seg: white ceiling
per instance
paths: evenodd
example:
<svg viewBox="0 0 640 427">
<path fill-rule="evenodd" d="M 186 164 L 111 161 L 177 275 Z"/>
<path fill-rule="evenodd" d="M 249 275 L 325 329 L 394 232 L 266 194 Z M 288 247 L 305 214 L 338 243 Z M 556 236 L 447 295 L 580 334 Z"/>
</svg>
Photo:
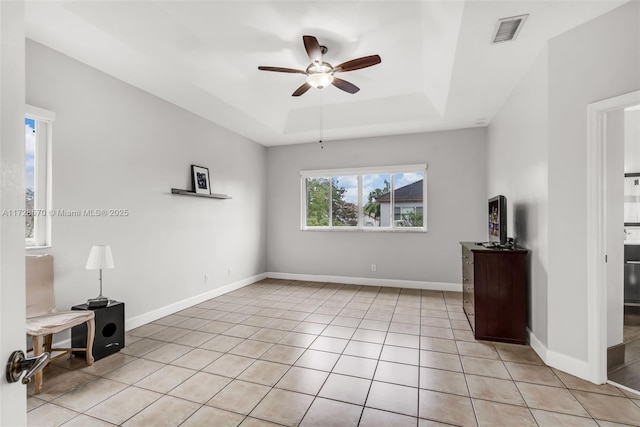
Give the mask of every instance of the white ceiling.
<svg viewBox="0 0 640 427">
<path fill-rule="evenodd" d="M 267 146 L 317 141 L 320 135 L 321 109 L 325 140 L 410 133 L 487 125 L 550 38 L 619 6 L 625 1 L 258 1 L 27 1 L 26 16 L 28 37 Z M 339 75 L 362 89 L 353 96 L 334 87 L 312 89 L 299 98 L 290 94 L 304 82 L 304 75 L 258 71 L 259 65 L 305 69 L 309 62 L 302 43 L 302 35 L 315 35 L 329 50 L 323 59 L 334 65 L 357 57 L 379 54 L 383 61 L 380 65 Z M 529 13 L 529 17 L 516 41 L 493 45 L 489 44 L 497 19 Z"/>
</svg>

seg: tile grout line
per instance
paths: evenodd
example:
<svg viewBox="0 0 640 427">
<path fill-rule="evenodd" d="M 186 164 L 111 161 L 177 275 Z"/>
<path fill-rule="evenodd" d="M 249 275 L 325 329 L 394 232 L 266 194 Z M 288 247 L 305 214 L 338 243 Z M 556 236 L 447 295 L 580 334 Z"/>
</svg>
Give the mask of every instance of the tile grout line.
<svg viewBox="0 0 640 427">
<path fill-rule="evenodd" d="M 279 378 L 274 385 L 270 386 L 268 391 L 253 408 L 248 414 L 237 414 L 243 416 L 243 421 L 250 417 L 249 415 L 273 389 L 280 388 L 276 386 L 280 380 L 292 369 L 305 352 L 309 351 L 311 346 L 321 337 L 340 339 L 344 339 L 346 342 L 340 353 L 329 353 L 338 355 L 338 357 L 328 373 L 323 383 L 315 394 L 311 395 L 302 392 L 292 391 L 290 392 L 302 394 L 313 397 L 311 404 L 307 407 L 302 419 L 302 421 L 319 396 L 320 392 L 328 380 L 329 376 L 333 374 L 338 375 L 342 375 L 353 378 L 363 378 L 356 375 L 348 373 L 338 373 L 334 371 L 339 361 L 345 354 L 346 348 L 353 342 L 373 343 L 369 341 L 353 340 L 355 334 L 358 330 L 369 331 L 375 331 L 375 329 L 369 329 L 361 328 L 362 323 L 366 320 L 374 320 L 365 318 L 372 309 L 372 306 L 376 304 L 376 299 L 389 300 L 387 293 L 384 298 L 380 298 L 385 287 L 376 287 L 375 294 L 371 293 L 364 293 L 361 297 L 362 299 L 358 296 L 363 289 L 363 285 L 349 290 L 348 295 L 350 295 L 348 299 L 335 298 L 335 302 L 340 304 L 344 301 L 344 305 L 337 306 L 333 305 L 325 305 L 342 290 L 349 286 L 342 284 L 339 288 L 331 288 L 329 284 L 325 283 L 318 287 L 318 284 L 310 282 L 299 282 L 293 281 L 285 283 L 278 282 L 277 287 L 272 287 L 274 284 L 264 284 L 258 288 L 258 294 L 250 297 L 248 290 L 239 294 L 235 294 L 235 291 L 223 296 L 223 300 L 211 308 L 202 308 L 197 305 L 181 311 L 193 309 L 205 310 L 201 312 L 192 310 L 189 316 L 184 316 L 185 318 L 180 322 L 186 322 L 190 319 L 209 320 L 205 325 L 211 324 L 215 322 L 224 322 L 231 323 L 232 326 L 218 333 L 213 333 L 211 338 L 198 346 L 193 346 L 193 344 L 184 344 L 176 343 L 175 339 L 179 339 L 183 336 L 195 332 L 209 333 L 193 328 L 191 329 L 183 327 L 157 324 L 163 327 L 163 329 L 154 333 L 158 333 L 168 328 L 181 329 L 184 331 L 183 335 L 170 341 L 168 341 L 151 338 L 152 334 L 142 337 L 132 334 L 130 335 L 139 338 L 137 341 L 144 339 L 161 343 L 160 346 L 139 354 L 128 354 L 123 352 L 122 354 L 130 359 L 114 368 L 109 369 L 99 375 L 87 372 L 85 373 L 98 379 L 106 379 L 123 385 L 124 389 L 107 397 L 96 403 L 85 411 L 79 412 L 73 409 L 58 404 L 54 401 L 59 399 L 86 385 L 87 381 L 64 392 L 60 395 L 49 401 L 41 399 L 36 396 L 28 396 L 43 402 L 39 407 L 50 403 L 54 406 L 68 410 L 76 414 L 70 419 L 64 422 L 70 421 L 81 415 L 85 415 L 92 418 L 101 419 L 85 413 L 94 407 L 98 406 L 106 401 L 131 387 L 135 387 L 142 390 L 151 390 L 135 385 L 166 367 L 175 367 L 188 370 L 193 372 L 190 376 L 164 393 L 160 392 L 161 396 L 138 411 L 127 419 L 127 421 L 139 414 L 155 403 L 164 396 L 168 396 L 198 405 L 198 408 L 189 415 L 185 420 L 181 421 L 183 423 L 205 406 L 209 406 L 204 403 L 194 402 L 188 399 L 172 396 L 169 393 L 200 372 L 210 374 L 202 370 L 224 355 L 230 355 L 249 358 L 253 360 L 250 365 L 243 369 L 239 374 L 232 378 L 221 375 L 210 373 L 213 375 L 218 375 L 230 381 L 221 389 L 216 392 L 212 398 L 214 398 L 248 369 L 260 360 L 270 362 L 265 359 L 261 359 L 264 355 L 277 345 L 287 346 L 293 348 L 301 348 L 302 352 L 295 360 L 290 363 L 272 362 L 287 366 L 286 370 Z M 292 298 L 305 299 L 312 299 L 313 303 L 295 302 L 285 302 L 292 306 L 289 308 L 276 309 L 282 312 L 278 317 L 266 316 L 274 320 L 279 319 L 288 320 L 292 322 L 296 322 L 296 326 L 292 329 L 274 329 L 286 334 L 274 342 L 255 339 L 253 341 L 270 344 L 267 350 L 261 353 L 258 357 L 252 356 L 243 356 L 230 353 L 233 349 L 246 342 L 252 340 L 251 337 L 260 331 L 266 329 L 270 329 L 267 324 L 263 327 L 243 322 L 254 316 L 258 316 L 260 312 L 273 307 L 273 306 L 281 303 L 285 304 L 284 300 Z M 361 422 L 372 387 L 382 359 L 382 353 L 385 347 L 390 347 L 406 349 L 411 349 L 411 346 L 399 345 L 391 345 L 388 341 L 392 333 L 392 329 L 394 330 L 393 334 L 413 336 L 414 334 L 409 327 L 404 327 L 401 325 L 412 325 L 412 323 L 406 323 L 412 319 L 406 318 L 402 318 L 400 322 L 394 322 L 395 314 L 401 314 L 404 316 L 410 316 L 411 310 L 404 310 L 412 308 L 412 304 L 403 305 L 403 296 L 407 295 L 407 301 L 411 300 L 412 293 L 408 293 L 403 294 L 403 289 L 399 289 L 393 293 L 394 297 L 393 311 L 391 313 L 391 319 L 389 320 L 385 331 L 377 331 L 384 332 L 384 337 L 378 357 L 374 359 L 364 356 L 352 356 L 355 357 L 362 357 L 369 360 L 375 360 L 376 364 L 370 382 L 365 399 L 361 407 L 359 422 Z M 172 365 L 175 361 L 197 349 L 208 351 L 216 351 L 199 347 L 217 336 L 236 338 L 240 341 L 235 344 L 230 348 L 223 352 L 217 352 L 222 354 L 213 361 L 198 369 L 191 368 L 186 366 Z M 452 340 L 455 346 L 459 362 L 462 364 L 462 355 L 458 347 L 458 341 L 469 342 L 474 342 L 466 340 L 464 333 L 454 334 L 456 329 L 451 324 L 451 313 L 458 311 L 456 310 L 450 311 L 453 307 L 459 304 L 447 304 L 447 297 L 441 292 L 445 304 L 447 316 L 450 326 L 449 328 L 444 328 L 440 326 L 428 325 L 423 325 L 422 320 L 423 318 L 422 313 L 425 302 L 424 290 L 420 290 L 420 296 L 419 305 L 420 309 L 417 339 L 418 339 L 418 363 L 417 367 L 418 371 L 418 384 L 416 388 L 418 395 L 418 402 L 416 418 L 418 423 L 420 419 L 420 393 L 422 389 L 420 388 L 422 367 L 421 362 L 421 353 L 427 349 L 423 346 L 422 333 L 425 326 L 442 329 L 448 329 L 452 332 L 454 336 Z M 107 378 L 105 376 L 138 360 L 142 360 L 160 364 L 162 366 L 142 377 L 132 384 L 125 383 L 118 380 Z M 518 386 L 518 383 L 530 384 L 551 387 L 568 390 L 571 396 L 576 400 L 587 415 L 585 418 L 595 420 L 590 411 L 577 400 L 574 392 L 581 391 L 578 389 L 574 389 L 569 387 L 553 368 L 552 370 L 554 378 L 558 379 L 562 386 L 551 385 L 542 383 L 525 381 L 516 381 L 508 367 L 506 370 L 512 384 L 514 384 L 528 411 L 537 424 L 537 421 L 533 415 L 532 409 L 524 398 L 522 392 Z M 162 362 L 157 360 L 149 359 L 145 356 L 170 345 L 178 345 L 191 348 L 181 355 L 167 362 Z M 310 316 L 314 314 L 318 314 L 330 317 L 327 323 L 317 323 L 324 326 L 316 333 L 298 332 L 293 330 L 296 328 Z M 288 344 L 280 344 L 284 337 L 294 332 L 304 334 L 313 335 L 316 337 L 306 346 L 300 347 Z M 213 320 L 197 317 L 203 315 L 209 310 L 224 311 L 226 314 L 221 317 L 231 313 L 245 315 L 248 317 L 237 316 L 230 322 L 227 320 Z M 244 326 L 260 328 L 247 337 L 235 337 L 232 335 L 225 335 L 225 332 L 238 326 Z M 499 344 L 490 343 L 491 346 L 498 355 L 498 359 L 506 369 L 506 363 L 525 365 L 546 366 L 529 363 L 523 359 L 508 360 L 504 359 L 505 356 L 498 350 Z M 322 335 L 331 326 L 348 328 L 353 330 L 349 338 L 336 337 L 328 335 Z M 356 302 L 363 305 L 363 299 L 373 298 L 368 303 L 368 308 L 362 313 L 358 313 L 340 314 L 345 310 L 349 309 L 347 306 L 351 303 Z M 474 412 L 477 423 L 479 421 L 475 403 L 471 393 L 467 379 L 467 373 L 463 366 L 462 371 Z M 633 400 L 624 394 L 613 396 L 608 393 L 602 393 L 598 391 L 586 391 L 587 393 L 609 395 L 613 397 L 620 397 L 627 400 Z M 477 400 L 491 402 L 522 408 L 522 406 L 483 398 L 477 398 Z M 304 313 L 306 316 L 299 319 L 283 316 L 289 312 Z M 76 370 L 71 367 L 68 368 L 63 365 L 55 364 L 60 369 L 65 371 L 59 375 L 65 375 Z M 314 309 L 311 311 L 298 311 L 292 308 L 299 304 L 304 304 L 306 310 Z M 334 323 L 338 317 L 345 318 L 343 323 L 349 325 L 347 326 L 338 323 Z M 228 304 L 232 311 L 220 310 L 219 307 Z M 348 404 L 353 404 L 350 402 L 346 402 L 335 398 L 327 397 L 327 399 Z M 413 366 L 409 363 L 390 361 L 388 363 L 396 363 L 404 365 Z M 383 412 L 402 414 L 401 412 L 394 412 L 394 410 L 388 410 L 382 409 Z M 566 414 L 562 412 L 551 411 L 547 409 L 540 409 L 544 411 L 560 414 Z M 293 290 L 283 293 L 286 287 L 292 285 Z M 381 381 L 381 383 L 388 384 L 400 385 L 400 383 Z M 455 393 L 442 392 L 434 390 L 434 392 L 445 394 L 456 395 Z M 351 321 L 345 319 L 357 319 L 357 323 L 350 325 Z M 442 354 L 452 354 L 445 351 L 437 351 L 429 350 Z M 332 312 L 337 310 L 337 307 L 341 309 L 335 314 L 327 314 L 326 312 Z M 217 297 L 207 301 L 211 306 L 211 302 L 218 299 Z M 432 368 L 447 372 L 450 370 L 439 368 Z M 327 307 L 326 311 L 318 313 L 323 307 Z M 438 318 L 438 316 L 424 316 L 428 318 Z M 481 356 L 469 356 L 472 357 L 478 357 L 482 359 L 487 357 Z M 364 311 L 360 309 L 352 308 L 350 310 Z M 499 379 L 490 375 L 486 377 Z M 394 340 L 393 343 L 398 344 L 398 340 Z M 304 369 L 318 370 L 314 368 L 306 368 Z M 253 384 L 259 384 L 264 386 L 264 384 L 249 382 Z M 439 337 L 431 337 L 433 338 L 444 339 Z M 271 305 L 265 306 L 266 302 Z M 178 315 L 175 313 L 168 316 Z M 154 389 L 150 391 L 157 393 Z M 323 353 L 324 350 L 317 350 Z M 324 292 L 330 290 L 330 293 Z M 199 322 L 193 322 L 194 325 Z M 632 401 L 632 404 L 638 405 Z M 479 375 L 484 377 L 487 375 Z M 464 332 L 464 329 L 459 330 Z M 34 408 L 32 411 L 38 409 Z M 203 325 L 197 326 L 202 327 Z M 398 310 L 400 308 L 404 309 Z M 401 311 L 401 313 L 396 312 Z"/>
<path fill-rule="evenodd" d="M 211 397 L 207 402 L 214 398 L 219 394 L 223 392 L 226 388 L 236 380 L 241 381 L 245 381 L 243 380 L 239 380 L 238 377 L 257 362 L 257 361 L 261 359 L 257 358 L 253 362 L 237 375 L 233 378 L 231 378 L 231 381 L 224 387 Z M 244 416 L 243 421 L 241 422 L 243 422 L 249 418 L 250 418 L 250 414 L 255 410 L 271 391 L 275 388 L 275 383 L 273 386 L 269 386 L 270 388 L 258 401 L 248 412 L 247 414 L 239 414 Z M 231 354 L 227 352 L 230 350 L 231 350 L 241 344 L 242 343 L 238 343 L 237 345 L 233 347 L 223 354 L 223 355 L 227 354 Z M 293 365 L 292 364 L 283 375 L 281 378 L 290 370 Z M 264 384 L 255 383 L 251 382 L 252 384 L 256 384 L 264 386 Z M 279 301 L 281 301 L 288 297 L 284 297 Z M 289 330 L 287 334 L 291 332 L 293 330 Z M 252 418 L 260 419 L 261 418 L 251 417 Z M 278 318 L 274 318 L 274 319 L 278 319 L 281 317 L 276 317 Z M 277 343 L 274 343 L 272 347 L 269 348 L 271 348 Z M 229 411 L 235 413 L 237 413 L 233 411 Z M 207 405 L 205 403 L 203 406 Z M 307 316 L 305 318 L 309 316 L 307 314 Z M 297 323 L 299 324 L 301 321 Z M 268 326 L 268 323 L 267 325 L 264 326 Z M 269 317 L 271 316 L 266 316 Z M 216 361 L 212 362 L 213 363 Z M 251 381 L 246 381 L 249 382 Z M 217 408 L 220 409 L 222 408 Z M 273 421 L 268 421 L 271 422 Z"/>
<path fill-rule="evenodd" d="M 505 368 L 510 379 L 518 392 L 518 394 L 524 403 L 525 407 L 532 418 L 538 426 L 538 422 L 535 417 L 529 405 L 517 384 L 511 372 L 508 368 L 505 363 L 507 361 L 503 359 L 503 356 L 500 352 L 496 345 L 492 343 L 492 347 L 498 355 L 498 359 L 502 364 Z M 501 402 L 500 403 L 507 404 L 509 403 Z M 518 406 L 517 404 L 513 406 Z M 475 409 L 475 403 L 474 406 Z M 472 401 L 473 403 L 473 398 Z"/>
<path fill-rule="evenodd" d="M 422 325 L 423 295 L 424 294 L 421 290 L 420 295 L 420 319 L 418 341 L 418 376 L 417 393 L 416 416 L 416 426 L 418 427 L 420 423 L 420 406 L 421 382 L 422 368 L 421 364 L 422 350 L 423 343 L 422 342 L 422 333 L 423 323 Z M 447 315 L 448 317 L 448 310 Z"/>
<path fill-rule="evenodd" d="M 312 402 L 306 410 L 300 421 L 301 423 L 305 419 L 310 409 L 318 398 L 323 398 L 319 394 L 333 372 L 333 370 L 338 363 L 340 359 L 344 353 L 344 351 L 348 346 L 351 340 L 350 338 L 340 354 L 336 360 L 335 364 L 331 368 L 322 384 L 318 389 L 313 398 Z M 358 291 L 348 300 L 349 302 L 353 300 L 357 294 L 362 288 L 362 286 L 359 286 Z M 358 325 L 360 325 L 363 319 L 359 320 Z M 353 335 L 358 328 L 356 325 Z M 345 308 L 342 308 L 341 312 Z M 318 335 L 319 338 L 322 335 Z M 312 342 L 309 347 L 313 344 Z M 345 307 L 349 304 L 347 303 Z M 349 403 L 348 401 L 344 403 Z M 338 316 L 334 316 L 334 318 Z"/>
<path fill-rule="evenodd" d="M 255 404 L 249 413 L 245 415 L 245 420 L 247 419 L 253 410 L 255 410 L 271 391 L 276 388 L 277 383 L 291 370 L 291 368 L 295 366 L 295 364 L 300 357 L 304 354 L 304 351 L 289 367 L 285 372 L 273 386 L 271 386 L 270 390 Z M 320 334 L 327 328 L 329 324 L 326 324 L 324 328 L 321 330 L 319 334 L 316 334 L 316 339 L 309 344 L 309 346 L 305 347 L 305 352 L 306 352 L 313 343 L 321 336 Z M 309 406 L 305 412 L 305 413 L 301 419 L 301 422 L 304 417 L 315 400 L 316 396 L 317 398 L 317 393 L 316 395 Z M 267 421 L 272 422 L 274 421 L 264 420 Z M 286 390 L 287 391 L 291 392 L 292 391 Z M 281 390 L 285 390 L 283 389 L 278 389 Z M 240 372 L 240 374 L 238 376 L 242 374 Z M 233 379 L 235 380 L 237 377 Z M 300 394 L 304 394 L 306 393 L 302 393 Z M 294 331 L 292 330 L 293 331 L 288 331 L 290 332 Z M 309 316 L 311 314 L 310 312 Z M 221 389 L 220 393 L 222 391 Z M 249 368 L 248 366 L 247 369 Z M 265 384 L 260 384 L 263 385 Z M 261 418 L 256 418 L 259 419 Z"/>
<path fill-rule="evenodd" d="M 374 381 L 377 370 L 380 363 L 380 359 L 382 355 L 388 334 L 388 330 L 390 327 L 392 319 L 389 321 L 389 325 L 386 332 L 385 331 L 385 336 L 376 361 L 376 366 L 372 375 L 370 384 L 368 389 L 363 403 L 362 408 L 358 422 L 358 426 L 360 425 L 364 412 L 367 407 L 367 405 L 370 393 L 373 386 Z M 377 293 L 375 298 L 374 296 L 374 301 L 377 296 L 382 288 L 379 288 Z M 394 312 L 397 305 L 397 299 L 394 308 Z M 393 318 L 393 312 L 392 315 Z"/>
<path fill-rule="evenodd" d="M 240 381 L 244 381 L 242 380 L 238 380 L 238 377 L 257 362 L 257 361 L 261 359 L 255 359 L 252 363 L 234 377 L 233 378 L 225 377 L 230 379 L 229 383 L 228 383 L 220 390 L 216 393 L 206 402 L 201 406 L 208 406 L 207 403 L 213 399 L 218 395 L 224 391 L 227 387 L 235 381 L 237 380 Z M 274 386 L 270 386 L 270 388 L 258 402 L 249 410 L 247 414 L 242 414 L 226 409 L 222 409 L 243 416 L 243 420 L 240 422 L 242 423 L 249 418 L 251 418 L 249 416 L 251 413 L 264 399 L 274 388 Z M 231 350 L 241 343 L 238 343 L 237 345 L 231 348 L 225 352 L 224 351 L 223 356 L 226 354 L 231 354 L 227 351 Z M 264 386 L 264 384 L 254 383 L 252 381 L 252 384 L 256 384 Z M 279 300 L 282 301 L 282 299 L 287 298 L 285 297 Z M 214 408 L 221 409 L 221 408 L 214 407 Z M 211 365 L 209 364 L 204 367 Z M 216 362 L 214 360 L 212 363 Z M 271 316 L 266 316 L 269 317 Z M 216 375 L 218 374 L 213 374 Z"/>
<path fill-rule="evenodd" d="M 192 403 L 196 403 L 200 405 L 200 407 L 190 415 L 187 419 L 194 415 L 197 411 L 203 407 L 209 405 L 206 405 L 207 402 L 212 399 L 220 393 L 227 388 L 228 385 L 232 383 L 235 379 L 245 371 L 257 361 L 259 359 L 257 359 L 253 362 L 237 375 L 236 377 L 232 378 L 221 376 L 221 377 L 230 379 L 229 383 L 228 383 L 221 389 L 217 392 L 209 399 L 205 403 L 201 404 L 198 402 L 194 402 Z M 207 374 L 211 374 L 208 372 L 202 370 L 211 364 L 207 364 L 202 368 L 195 373 L 202 372 Z M 134 418 L 133 417 L 141 412 L 145 409 L 151 405 L 148 405 L 140 411 L 128 419 Z M 222 357 L 226 354 L 231 354 L 227 352 L 223 352 L 222 355 L 215 359 L 217 360 L 221 357 Z M 182 384 L 183 383 L 181 383 L 169 390 L 169 392 L 178 387 Z M 249 414 L 237 414 L 244 416 L 243 420 L 247 418 Z M 212 339 L 218 336 L 223 335 L 221 334 L 216 334 Z M 230 350 L 231 350 L 241 343 L 238 343 L 237 345 L 229 349 Z M 242 305 L 241 307 L 236 308 L 236 310 L 242 309 Z M 181 424 L 187 421 L 185 418 Z M 242 323 L 237 323 L 234 325 L 239 325 Z M 168 393 L 163 394 L 168 396 Z M 182 399 L 191 402 L 187 399 Z M 180 399 L 182 398 L 180 398 L 176 397 L 176 398 Z M 154 404 L 157 400 L 153 402 Z M 198 348 L 202 348 L 200 347 L 195 347 Z M 212 362 L 211 363 L 215 362 L 215 360 Z M 234 327 L 229 328 L 230 329 Z M 226 331 L 221 331 L 224 332 Z M 144 353 L 147 354 L 149 353 Z M 165 364 L 168 365 L 170 364 Z M 217 374 L 212 374 L 215 375 Z M 234 411 L 229 411 L 232 412 Z"/>
</svg>

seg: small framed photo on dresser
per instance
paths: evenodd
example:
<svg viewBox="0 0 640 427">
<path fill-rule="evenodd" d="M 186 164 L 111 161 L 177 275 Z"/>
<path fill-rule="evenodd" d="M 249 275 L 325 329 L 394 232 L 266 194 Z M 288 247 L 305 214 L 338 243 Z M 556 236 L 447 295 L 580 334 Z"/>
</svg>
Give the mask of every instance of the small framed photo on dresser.
<svg viewBox="0 0 640 427">
<path fill-rule="evenodd" d="M 194 192 L 198 194 L 211 194 L 209 172 L 208 168 L 195 165 L 192 165 L 192 177 Z"/>
</svg>

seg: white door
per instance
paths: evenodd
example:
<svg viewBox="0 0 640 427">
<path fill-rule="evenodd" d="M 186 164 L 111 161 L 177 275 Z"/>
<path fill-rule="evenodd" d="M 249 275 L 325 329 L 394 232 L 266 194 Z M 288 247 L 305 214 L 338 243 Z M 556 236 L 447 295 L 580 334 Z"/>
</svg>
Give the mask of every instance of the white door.
<svg viewBox="0 0 640 427">
<path fill-rule="evenodd" d="M 18 349 L 25 350 L 25 309 L 24 232 L 25 218 L 12 210 L 25 208 L 24 180 L 25 161 L 24 122 L 25 94 L 25 63 L 24 2 L 20 0 L 10 2 L 0 1 L 0 261 L 0 366 L 4 368 L 11 353 Z M 19 382 L 11 384 L 6 381 L 3 371 L 0 382 L 0 426 L 26 426 L 26 387 Z"/>
</svg>

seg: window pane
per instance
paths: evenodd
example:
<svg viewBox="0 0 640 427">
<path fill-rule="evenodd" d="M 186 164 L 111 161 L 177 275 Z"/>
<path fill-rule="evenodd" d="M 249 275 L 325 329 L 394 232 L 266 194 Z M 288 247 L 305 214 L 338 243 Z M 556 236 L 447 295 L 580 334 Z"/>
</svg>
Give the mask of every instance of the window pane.
<svg viewBox="0 0 640 427">
<path fill-rule="evenodd" d="M 329 178 L 306 178 L 306 225 L 311 227 L 314 226 L 329 226 L 329 197 L 331 185 L 330 184 L 331 182 Z"/>
<path fill-rule="evenodd" d="M 423 227 L 423 188 L 424 174 L 421 172 L 413 173 L 400 173 L 394 175 L 394 227 Z"/>
<path fill-rule="evenodd" d="M 377 174 L 375 175 L 363 175 L 363 225 L 365 227 L 390 227 L 391 223 L 390 210 L 390 190 L 391 174 Z"/>
<path fill-rule="evenodd" d="M 25 152 L 26 182 L 26 196 L 25 207 L 29 212 L 35 208 L 35 193 L 36 189 L 35 182 L 35 167 L 36 145 L 36 121 L 30 118 L 25 118 L 25 138 L 26 146 Z M 25 236 L 28 240 L 34 238 L 34 220 L 33 215 L 25 215 L 26 225 L 25 232 Z"/>
<path fill-rule="evenodd" d="M 357 176 L 340 176 L 332 178 L 332 226 L 358 226 L 358 180 Z"/>
</svg>

